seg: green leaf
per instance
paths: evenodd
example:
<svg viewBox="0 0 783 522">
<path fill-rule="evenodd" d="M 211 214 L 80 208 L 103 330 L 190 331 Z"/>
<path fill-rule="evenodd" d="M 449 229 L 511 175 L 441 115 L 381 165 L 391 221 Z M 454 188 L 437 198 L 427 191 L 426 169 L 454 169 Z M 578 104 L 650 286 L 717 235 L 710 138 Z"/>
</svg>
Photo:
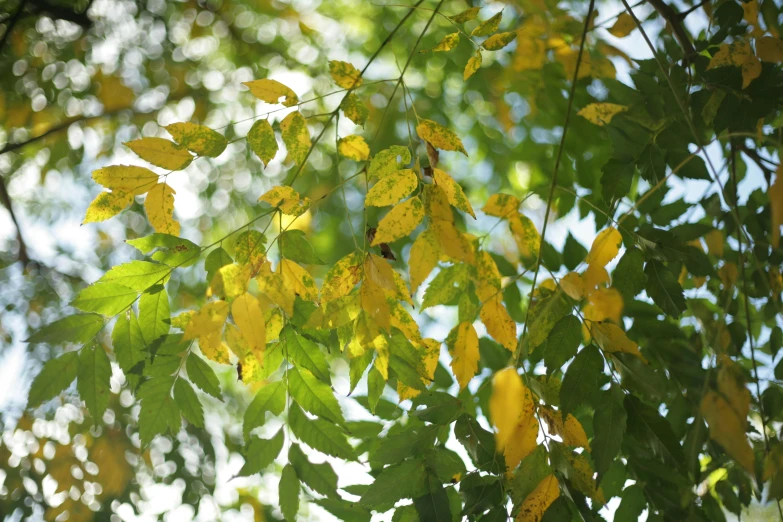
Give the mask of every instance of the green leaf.
<svg viewBox="0 0 783 522">
<path fill-rule="evenodd" d="M 622 295 L 626 303 L 630 302 L 633 298 L 643 290 L 646 280 L 643 269 L 644 259 L 643 253 L 638 248 L 632 248 L 627 250 L 621 258 L 612 274 L 612 286 L 618 290 Z"/>
<path fill-rule="evenodd" d="M 110 379 L 112 374 L 111 363 L 105 351 L 101 345 L 84 346 L 80 351 L 77 387 L 80 397 L 85 403 L 88 410 L 96 423 L 102 418 L 110 399 Z"/>
<path fill-rule="evenodd" d="M 481 7 L 472 7 L 468 9 L 459 13 L 459 14 L 447 17 L 451 20 L 456 23 L 464 23 L 471 20 L 475 19 L 477 17 Z"/>
<path fill-rule="evenodd" d="M 247 135 L 247 142 L 251 149 L 262 161 L 265 167 L 274 158 L 279 148 L 275 135 L 271 125 L 268 120 L 262 119 L 255 122 L 251 128 Z"/>
<path fill-rule="evenodd" d="M 152 255 L 152 259 L 171 267 L 185 267 L 193 265 L 198 261 L 201 250 L 200 246 L 186 239 L 163 233 L 155 233 L 144 237 L 132 240 L 126 240 L 126 242 L 138 249 L 143 253 L 147 254 L 157 249 Z"/>
<path fill-rule="evenodd" d="M 651 185 L 654 186 L 659 182 L 665 178 L 666 172 L 666 165 L 665 158 L 661 149 L 657 144 L 652 143 L 645 146 L 638 161 L 638 166 L 640 171 L 641 177 Z"/>
<path fill-rule="evenodd" d="M 621 199 L 629 193 L 636 169 L 635 162 L 631 161 L 621 161 L 617 159 L 610 159 L 602 168 L 603 175 L 600 180 L 602 189 L 601 191 L 604 201 L 611 207 L 617 201 Z"/>
<path fill-rule="evenodd" d="M 372 159 L 368 168 L 368 176 L 382 178 L 407 166 L 411 160 L 410 150 L 403 146 L 394 145 L 387 149 L 383 150 L 377 153 Z"/>
<path fill-rule="evenodd" d="M 328 497 L 333 497 L 337 496 L 337 476 L 331 465 L 327 462 L 316 464 L 310 462 L 298 445 L 294 443 L 290 446 L 288 455 L 290 464 L 294 467 L 297 475 L 302 482 L 315 492 Z"/>
<path fill-rule="evenodd" d="M 648 446 L 657 454 L 663 456 L 668 463 L 682 469 L 685 464 L 685 458 L 681 446 L 668 421 L 653 408 L 646 405 L 632 395 L 627 395 L 624 400 L 624 404 L 627 415 L 627 433 L 643 444 Z"/>
<path fill-rule="evenodd" d="M 252 436 L 244 452 L 245 463 L 238 473 L 238 476 L 249 476 L 262 471 L 274 461 L 280 453 L 283 447 L 285 438 L 283 428 L 282 428 L 270 439 L 264 439 Z"/>
<path fill-rule="evenodd" d="M 182 123 L 175 123 L 165 126 L 166 130 L 171 134 L 176 142 L 185 147 L 190 151 L 201 156 L 216 157 L 220 155 L 225 149 L 227 145 L 226 138 L 212 129 L 203 125 L 186 122 Z"/>
<path fill-rule="evenodd" d="M 397 465 L 384 468 L 367 490 L 361 497 L 360 504 L 364 506 L 371 507 L 392 503 L 404 498 L 417 498 L 427 492 L 427 470 L 423 463 L 417 460 L 409 460 Z"/>
<path fill-rule="evenodd" d="M 331 384 L 330 371 L 329 365 L 323 353 L 318 345 L 312 341 L 300 335 L 290 326 L 286 326 L 281 333 L 280 340 L 287 353 L 290 362 L 299 368 L 304 368 L 308 370 L 319 379 L 327 384 Z"/>
<path fill-rule="evenodd" d="M 214 371 L 208 363 L 194 353 L 191 353 L 187 356 L 186 365 L 187 374 L 191 382 L 203 391 L 217 399 L 221 399 L 221 393 L 219 380 Z"/>
<path fill-rule="evenodd" d="M 289 393 L 302 408 L 311 413 L 340 425 L 346 424 L 342 412 L 330 386 L 318 380 L 306 369 L 295 368 L 288 372 Z"/>
<path fill-rule="evenodd" d="M 544 445 L 538 445 L 532 453 L 524 458 L 514 473 L 513 477 L 510 484 L 510 495 L 515 507 L 514 512 L 519 505 L 524 501 L 542 480 L 552 473 L 552 471 L 547 461 L 547 453 Z"/>
<path fill-rule="evenodd" d="M 503 461 L 502 454 L 496 454 L 495 440 L 494 435 L 481 427 L 481 426 L 474 418 L 467 414 L 463 414 L 458 418 L 454 427 L 454 433 L 456 438 L 465 448 L 472 461 L 479 469 L 491 471 L 497 471 L 505 468 Z"/>
<path fill-rule="evenodd" d="M 263 425 L 265 421 L 265 414 L 268 411 L 277 416 L 281 414 L 285 408 L 286 398 L 286 392 L 284 387 L 282 381 L 276 381 L 266 385 L 260 389 L 250 404 L 245 412 L 243 420 L 243 434 L 247 441 L 252 430 Z"/>
<path fill-rule="evenodd" d="M 371 363 L 373 359 L 373 351 L 367 349 L 362 355 L 349 359 L 349 373 L 350 383 L 349 396 L 353 391 L 358 384 L 367 368 Z"/>
<path fill-rule="evenodd" d="M 567 315 L 559 320 L 552 329 L 549 334 L 544 349 L 544 358 L 547 369 L 547 374 L 551 374 L 556 370 L 560 368 L 569 360 L 576 355 L 579 346 L 582 340 L 582 323 L 575 315 Z"/>
<path fill-rule="evenodd" d="M 168 322 L 170 318 L 169 300 L 167 290 L 162 286 L 152 287 L 149 292 L 142 295 L 139 301 L 139 325 L 141 329 L 143 337 L 148 344 L 169 332 L 170 328 Z"/>
<path fill-rule="evenodd" d="M 644 492 L 644 488 L 639 484 L 635 484 L 626 488 L 623 492 L 621 501 L 615 514 L 615 519 L 619 522 L 625 521 L 638 520 L 647 506 L 647 501 Z"/>
<path fill-rule="evenodd" d="M 261 233 L 255 230 L 247 230 L 238 236 L 234 246 L 236 261 L 239 265 L 251 265 L 257 269 L 265 259 L 265 251 L 266 237 Z"/>
<path fill-rule="evenodd" d="M 325 498 L 321 499 L 315 499 L 311 501 L 320 506 L 339 520 L 346 522 L 370 522 L 371 518 L 371 512 L 367 509 L 357 503 L 337 498 Z"/>
<path fill-rule="evenodd" d="M 73 351 L 64 353 L 58 357 L 50 360 L 45 363 L 41 371 L 33 380 L 30 391 L 28 395 L 27 408 L 35 407 L 55 397 L 67 388 L 76 378 L 79 371 L 79 352 Z"/>
<path fill-rule="evenodd" d="M 359 98 L 355 93 L 351 92 L 343 99 L 340 107 L 347 118 L 357 125 L 363 126 L 369 115 L 369 109 Z"/>
<path fill-rule="evenodd" d="M 299 510 L 300 481 L 293 466 L 290 463 L 283 468 L 278 486 L 279 492 L 279 506 L 286 520 L 290 522 L 295 521 Z"/>
<path fill-rule="evenodd" d="M 304 232 L 300 230 L 287 230 L 280 235 L 278 239 L 280 246 L 282 257 L 304 264 L 312 264 L 323 265 L 324 263 L 316 254 L 306 237 Z"/>
<path fill-rule="evenodd" d="M 199 428 L 204 428 L 204 417 L 203 408 L 199 400 L 197 395 L 190 384 L 182 378 L 178 378 L 175 382 L 174 387 L 174 398 L 181 411 L 182 414 L 190 423 Z"/>
<path fill-rule="evenodd" d="M 602 356 L 596 347 L 591 344 L 581 350 L 567 369 L 560 390 L 560 400 L 561 410 L 564 415 L 573 411 L 580 405 L 588 401 L 590 396 L 598 387 L 598 380 L 603 371 L 604 364 Z"/>
<path fill-rule="evenodd" d="M 84 343 L 92 339 L 104 327 L 104 320 L 102 316 L 97 314 L 77 314 L 62 318 L 41 328 L 32 334 L 26 341 L 29 343 L 46 343 L 50 344 L 69 343 Z"/>
<path fill-rule="evenodd" d="M 112 343 L 115 356 L 118 364 L 123 371 L 127 374 L 138 362 L 142 361 L 146 358 L 143 351 L 145 344 L 143 336 L 135 314 L 131 309 L 128 313 L 119 315 L 112 331 Z"/>
<path fill-rule="evenodd" d="M 128 287 L 115 283 L 110 282 L 102 283 L 98 282 L 91 285 L 82 290 L 71 305 L 80 310 L 88 312 L 95 312 L 107 316 L 113 316 L 130 307 L 135 301 L 138 295 L 137 291 Z"/>
<path fill-rule="evenodd" d="M 463 406 L 462 401 L 445 392 L 433 391 L 426 391 L 417 396 L 414 400 L 414 407 L 421 405 L 425 405 L 426 409 L 415 409 L 409 413 L 423 421 L 441 425 L 446 425 L 450 424 L 455 420 L 463 410 Z"/>
<path fill-rule="evenodd" d="M 234 261 L 227 251 L 221 247 L 219 247 L 211 252 L 210 252 L 205 261 L 205 269 L 207 272 L 207 277 L 206 281 L 211 282 L 218 270 L 224 266 L 232 264 Z"/>
<path fill-rule="evenodd" d="M 623 391 L 614 383 L 608 392 L 600 392 L 600 396 L 596 401 L 596 407 L 593 422 L 594 437 L 591 443 L 593 461 L 597 476 L 596 480 L 599 484 L 613 462 L 619 451 L 626 428 L 627 415 L 623 405 Z"/>
<path fill-rule="evenodd" d="M 679 316 L 687 308 L 682 289 L 675 276 L 667 267 L 658 261 L 652 260 L 646 264 L 644 272 L 647 278 L 645 286 L 645 290 L 652 300 L 667 314 L 675 318 Z"/>
<path fill-rule="evenodd" d="M 441 522 L 452 522 L 452 515 L 449 503 L 449 499 L 443 486 L 439 479 L 434 474 L 428 474 L 426 485 L 427 490 L 425 494 L 414 499 L 413 501 L 420 520 L 424 521 Z"/>
<path fill-rule="evenodd" d="M 580 243 L 569 233 L 566 239 L 563 250 L 563 258 L 564 264 L 568 270 L 574 270 L 586 257 L 588 252 L 586 248 Z"/>
<path fill-rule="evenodd" d="M 466 472 L 465 464 L 460 456 L 454 451 L 441 447 L 434 447 L 426 453 L 425 459 L 427 467 L 435 474 L 442 483 L 448 483 L 453 481 L 456 475 L 464 476 Z"/>
<path fill-rule="evenodd" d="M 301 442 L 322 453 L 346 460 L 355 460 L 356 456 L 342 429 L 331 423 L 318 418 L 314 419 L 308 418 L 298 405 L 292 404 L 289 409 L 288 416 L 288 421 L 292 432 Z"/>
<path fill-rule="evenodd" d="M 487 36 L 497 31 L 503 15 L 503 11 L 501 11 L 496 14 L 490 18 L 481 23 L 472 31 L 470 35 L 478 37 Z"/>
<path fill-rule="evenodd" d="M 550 295 L 539 300 L 530 308 L 528 321 L 529 321 L 528 335 L 529 341 L 531 347 L 536 347 L 545 342 L 550 332 L 561 318 L 566 315 L 572 313 L 572 308 L 562 292 L 558 290 Z"/>
<path fill-rule="evenodd" d="M 175 378 L 168 376 L 163 377 L 154 377 L 143 383 L 138 390 L 137 399 L 141 400 L 141 407 L 139 415 L 139 434 L 143 448 L 148 446 L 156 435 L 168 433 L 176 434 L 181 426 L 180 412 L 176 402 L 171 395 L 171 390 L 174 384 Z"/>
<path fill-rule="evenodd" d="M 370 454 L 370 462 L 381 464 L 396 464 L 409 457 L 417 455 L 432 447 L 439 430 L 441 426 L 433 425 L 409 425 L 401 431 L 383 438 Z"/>
<path fill-rule="evenodd" d="M 428 286 L 425 292 L 421 310 L 440 304 L 445 304 L 449 302 L 459 295 L 463 290 L 468 281 L 468 265 L 463 263 L 454 265 L 441 269 Z"/>
<path fill-rule="evenodd" d="M 374 364 L 368 372 L 368 394 L 367 399 L 370 413 L 376 414 L 376 409 L 384 388 L 385 388 L 386 382 L 381 373 Z"/>
<path fill-rule="evenodd" d="M 705 163 L 701 157 L 697 156 L 690 157 L 691 153 L 686 149 L 668 149 L 666 159 L 669 166 L 673 169 L 677 168 L 684 160 L 688 162 L 681 166 L 676 175 L 682 178 L 698 180 L 709 180 L 711 179 Z"/>
<path fill-rule="evenodd" d="M 115 266 L 107 272 L 100 278 L 99 282 L 104 283 L 115 283 L 141 292 L 154 285 L 165 282 L 171 272 L 171 268 L 162 264 L 136 260 Z"/>
</svg>

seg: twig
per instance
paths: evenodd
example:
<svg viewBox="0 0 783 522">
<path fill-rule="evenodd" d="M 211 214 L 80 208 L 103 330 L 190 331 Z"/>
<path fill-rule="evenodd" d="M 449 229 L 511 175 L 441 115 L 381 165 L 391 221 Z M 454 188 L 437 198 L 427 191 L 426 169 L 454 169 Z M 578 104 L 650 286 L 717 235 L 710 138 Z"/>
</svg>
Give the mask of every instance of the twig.
<svg viewBox="0 0 783 522">
<path fill-rule="evenodd" d="M 675 37 L 684 51 L 686 61 L 690 63 L 697 54 L 690 40 L 689 36 L 682 23 L 682 19 L 681 14 L 662 0 L 647 0 L 649 4 L 653 7 L 670 26 Z"/>
</svg>

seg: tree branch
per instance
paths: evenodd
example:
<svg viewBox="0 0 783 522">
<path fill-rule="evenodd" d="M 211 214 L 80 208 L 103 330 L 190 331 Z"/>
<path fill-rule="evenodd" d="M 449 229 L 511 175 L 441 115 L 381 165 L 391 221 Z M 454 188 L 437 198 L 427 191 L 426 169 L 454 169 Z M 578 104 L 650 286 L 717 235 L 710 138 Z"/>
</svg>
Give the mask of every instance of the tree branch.
<svg viewBox="0 0 783 522">
<path fill-rule="evenodd" d="M 682 23 L 682 17 L 680 13 L 662 0 L 647 0 L 649 3 L 669 25 L 676 39 L 682 48 L 686 59 L 689 63 L 698 54 L 691 43 L 690 38 Z"/>
</svg>

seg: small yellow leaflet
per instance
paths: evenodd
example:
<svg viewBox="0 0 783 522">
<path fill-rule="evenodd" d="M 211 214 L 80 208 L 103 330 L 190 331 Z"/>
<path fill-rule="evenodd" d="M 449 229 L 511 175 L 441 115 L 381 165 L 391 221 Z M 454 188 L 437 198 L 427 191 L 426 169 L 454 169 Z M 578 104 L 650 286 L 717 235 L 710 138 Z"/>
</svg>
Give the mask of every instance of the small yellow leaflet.
<svg viewBox="0 0 783 522">
<path fill-rule="evenodd" d="M 149 220 L 156 232 L 178 236 L 180 231 L 180 223 L 173 218 L 174 204 L 174 197 L 175 191 L 168 184 L 163 183 L 155 185 L 148 193 L 145 202 L 145 210 Z"/>
<path fill-rule="evenodd" d="M 363 137 L 356 135 L 350 135 L 339 140 L 337 144 L 337 149 L 339 154 L 349 159 L 357 161 L 366 161 L 369 157 L 370 149 Z"/>
<path fill-rule="evenodd" d="M 489 409 L 492 422 L 496 429 L 495 436 L 497 452 L 502 452 L 509 441 L 521 416 L 524 412 L 524 396 L 526 389 L 516 369 L 512 367 L 507 367 L 497 372 L 494 376 L 492 382 L 493 388 L 489 403 Z"/>
<path fill-rule="evenodd" d="M 462 322 L 456 327 L 457 333 L 452 356 L 451 366 L 452 370 L 460 385 L 460 389 L 464 389 L 468 383 L 478 370 L 479 351 L 478 344 L 478 336 L 472 324 L 468 322 Z"/>
<path fill-rule="evenodd" d="M 193 156 L 188 152 L 186 148 L 163 138 L 149 137 L 123 143 L 141 158 L 156 166 L 169 170 L 179 170 L 185 168 L 191 163 Z"/>
<path fill-rule="evenodd" d="M 397 203 L 410 194 L 418 185 L 418 178 L 412 169 L 404 169 L 392 173 L 380 179 L 367 193 L 365 200 L 365 206 L 374 206 L 379 207 L 393 205 Z"/>
<path fill-rule="evenodd" d="M 242 83 L 247 86 L 255 97 L 267 103 L 273 104 L 282 103 L 278 100 L 283 97 L 282 105 L 289 107 L 298 104 L 298 97 L 290 88 L 277 81 L 268 79 L 262 79 Z"/>
<path fill-rule="evenodd" d="M 419 197 L 416 196 L 401 203 L 392 208 L 379 223 L 372 246 L 376 246 L 382 243 L 389 243 L 406 236 L 413 232 L 424 217 L 424 207 Z"/>
</svg>

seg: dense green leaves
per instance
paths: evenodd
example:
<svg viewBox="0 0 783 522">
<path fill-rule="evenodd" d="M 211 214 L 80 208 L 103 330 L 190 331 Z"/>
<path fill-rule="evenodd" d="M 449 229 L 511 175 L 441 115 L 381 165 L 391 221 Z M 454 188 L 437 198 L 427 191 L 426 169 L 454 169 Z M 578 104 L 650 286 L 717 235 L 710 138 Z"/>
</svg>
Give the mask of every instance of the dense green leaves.
<svg viewBox="0 0 783 522">
<path fill-rule="evenodd" d="M 50 360 L 44 365 L 42 369 L 34 379 L 28 396 L 27 407 L 35 407 L 54 397 L 63 391 L 76 379 L 79 369 L 79 352 L 66 352 L 58 357 Z"/>
<path fill-rule="evenodd" d="M 283 429 L 279 429 L 270 439 L 265 439 L 257 437 L 251 437 L 247 445 L 244 453 L 245 457 L 245 463 L 238 474 L 241 476 L 248 476 L 260 472 L 274 461 L 280 453 L 283 447 L 285 437 L 284 436 Z"/>
<path fill-rule="evenodd" d="M 243 432 L 246 440 L 252 430 L 263 425 L 266 417 L 266 412 L 270 412 L 276 415 L 280 415 L 285 407 L 286 397 L 286 391 L 281 380 L 268 384 L 259 390 L 245 412 L 243 423 Z"/>
<path fill-rule="evenodd" d="M 573 411 L 580 405 L 588 401 L 590 396 L 598 388 L 598 381 L 604 367 L 603 360 L 599 351 L 592 343 L 581 350 L 567 369 L 560 390 L 560 400 L 561 410 L 565 413 Z"/>
<path fill-rule="evenodd" d="M 44 343 L 55 344 L 71 342 L 74 343 L 83 343 L 88 341 L 94 337 L 104 326 L 104 320 L 100 315 L 94 314 L 78 314 L 65 317 L 43 327 L 38 330 L 26 340 L 30 343 Z"/>
<path fill-rule="evenodd" d="M 301 407 L 307 411 L 338 424 L 344 424 L 343 414 L 338 403 L 329 386 L 321 381 L 317 380 L 312 373 L 305 369 L 294 369 L 288 373 L 288 389 L 290 394 Z"/>
<path fill-rule="evenodd" d="M 623 404 L 623 392 L 617 385 L 613 385 L 608 392 L 601 392 L 596 401 L 596 407 L 593 422 L 594 437 L 591 444 L 593 461 L 599 483 L 611 465 L 620 449 L 624 432 L 626 428 L 626 414 Z"/>
<path fill-rule="evenodd" d="M 96 422 L 101 418 L 109 402 L 110 394 L 111 363 L 103 347 L 99 345 L 90 345 L 82 348 L 79 357 L 79 369 L 77 381 L 77 387 L 81 399 L 85 402 L 87 409 Z"/>
<path fill-rule="evenodd" d="M 299 497 L 301 486 L 300 480 L 293 466 L 290 463 L 283 468 L 278 486 L 279 496 L 279 504 L 285 518 L 290 521 L 295 520 L 299 509 Z"/>
<path fill-rule="evenodd" d="M 387 467 L 383 469 L 372 484 L 362 496 L 360 503 L 365 506 L 370 508 L 381 505 L 391 504 L 403 498 L 416 498 L 428 492 L 428 472 L 423 462 L 416 460 L 408 460 L 399 464 Z"/>
<path fill-rule="evenodd" d="M 310 419 L 305 414 L 297 405 L 293 404 L 289 409 L 288 416 L 289 425 L 293 433 L 298 439 L 312 448 L 328 455 L 347 460 L 352 460 L 356 458 L 354 451 L 349 443 L 343 430 L 330 422 L 318 418 Z"/>
<path fill-rule="evenodd" d="M 683 290 L 672 273 L 668 268 L 658 261 L 653 260 L 647 263 L 644 271 L 646 278 L 645 288 L 647 293 L 660 308 L 667 314 L 674 317 L 679 316 L 687 307 L 683 294 Z"/>
</svg>

